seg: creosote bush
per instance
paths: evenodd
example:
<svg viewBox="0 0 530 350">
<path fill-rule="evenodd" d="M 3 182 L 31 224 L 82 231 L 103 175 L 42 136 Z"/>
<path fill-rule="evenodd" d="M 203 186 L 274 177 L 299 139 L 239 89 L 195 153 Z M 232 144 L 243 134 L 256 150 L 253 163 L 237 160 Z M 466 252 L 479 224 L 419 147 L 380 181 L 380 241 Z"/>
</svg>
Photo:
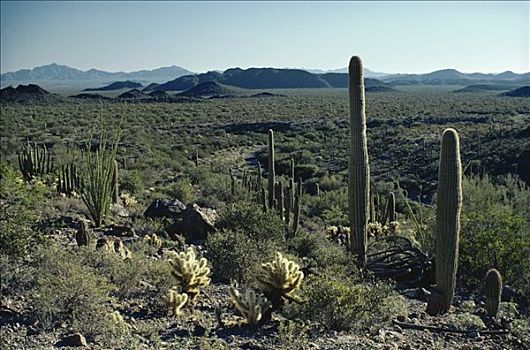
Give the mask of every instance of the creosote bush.
<svg viewBox="0 0 530 350">
<path fill-rule="evenodd" d="M 84 264 L 76 256 L 76 252 L 65 251 L 52 246 L 38 252 L 38 268 L 36 272 L 35 288 L 31 294 L 31 301 L 36 317 L 44 328 L 49 329 L 53 328 L 64 322 L 75 331 L 80 332 L 88 337 L 108 332 L 106 320 L 109 306 L 112 301 L 111 293 L 115 288 L 107 279 L 92 268 Z"/>
<path fill-rule="evenodd" d="M 291 317 L 298 317 L 303 320 L 316 321 L 324 328 L 338 331 L 367 330 L 373 327 L 380 327 L 383 323 L 388 322 L 398 316 L 407 314 L 407 307 L 403 298 L 389 285 L 384 283 L 366 284 L 356 284 L 354 280 L 345 276 L 339 278 L 325 274 L 314 276 L 307 277 L 301 292 L 308 303 L 293 306 L 286 310 L 286 314 Z"/>
</svg>

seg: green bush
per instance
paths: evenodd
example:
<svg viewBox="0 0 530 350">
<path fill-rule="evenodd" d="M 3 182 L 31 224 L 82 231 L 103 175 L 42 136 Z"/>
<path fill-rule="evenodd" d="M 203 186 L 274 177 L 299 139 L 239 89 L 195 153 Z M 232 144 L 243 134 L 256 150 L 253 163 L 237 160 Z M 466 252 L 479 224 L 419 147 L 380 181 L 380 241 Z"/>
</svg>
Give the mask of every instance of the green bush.
<svg viewBox="0 0 530 350">
<path fill-rule="evenodd" d="M 304 320 L 315 321 L 328 330 L 344 331 L 359 330 L 367 330 L 378 327 L 399 315 L 407 315 L 407 307 L 403 297 L 394 291 L 390 285 L 383 283 L 367 285 L 357 284 L 351 278 L 343 277 L 335 279 L 326 275 L 310 276 L 304 281 L 301 294 L 307 302 L 288 310 L 288 315 L 298 317 Z"/>
<path fill-rule="evenodd" d="M 190 183 L 189 179 L 185 178 L 181 178 L 176 181 L 168 186 L 164 191 L 168 195 L 172 198 L 178 199 L 179 200 L 186 204 L 189 204 L 195 202 L 197 195 L 195 187 Z"/>
<path fill-rule="evenodd" d="M 506 178 L 495 179 L 505 184 L 495 184 L 495 180 L 485 177 L 466 179 L 464 183 L 464 206 L 462 224 L 460 263 L 459 272 L 463 283 L 472 288 L 480 289 L 485 275 L 488 269 L 495 268 L 501 273 L 505 284 L 509 284 L 517 289 L 530 299 L 530 243 L 530 217 L 526 204 L 530 198 L 530 190 L 520 183 Z"/>
<path fill-rule="evenodd" d="M 327 225 L 341 225 L 345 226 L 348 225 L 347 208 L 348 208 L 347 191 L 347 186 L 336 190 L 322 193 L 319 197 L 314 196 L 307 199 L 307 217 L 318 217 Z"/>
<path fill-rule="evenodd" d="M 218 221 L 216 225 L 219 230 L 225 230 L 240 231 L 244 232 L 247 237 L 254 240 L 272 240 L 278 243 L 284 242 L 285 227 L 283 222 L 277 213 L 273 211 L 264 212 L 260 206 L 254 203 L 244 202 L 229 205 L 221 212 Z"/>
<path fill-rule="evenodd" d="M 212 263 L 212 275 L 215 280 L 222 281 L 227 283 L 233 280 L 243 284 L 248 284 L 254 281 L 258 272 L 262 262 L 274 257 L 275 252 L 280 248 L 272 241 L 250 239 L 247 234 L 240 230 L 226 230 L 208 236 L 206 257 Z"/>
<path fill-rule="evenodd" d="M 120 177 L 119 181 L 120 181 L 119 185 L 121 191 L 127 191 L 133 195 L 137 196 L 141 194 L 144 188 L 143 181 L 138 170 L 134 170 L 127 172 L 123 172 L 124 174 Z"/>
<path fill-rule="evenodd" d="M 323 327 L 329 330 L 344 331 L 359 330 L 368 330 L 374 327 L 379 327 L 399 315 L 407 315 L 407 307 L 403 298 L 393 290 L 391 286 L 383 283 L 371 284 L 357 284 L 349 277 L 333 278 L 327 275 L 309 276 L 304 282 L 301 294 L 308 302 L 292 308 L 287 312 L 289 316 L 296 316 L 304 320 L 310 320 L 318 322 Z"/>
<path fill-rule="evenodd" d="M 79 332 L 89 337 L 111 331 L 108 327 L 107 314 L 112 311 L 111 306 L 112 299 L 110 295 L 114 288 L 104 277 L 96 273 L 93 268 L 82 263 L 82 260 L 77 257 L 77 252 L 64 250 L 57 247 L 50 247 L 40 251 L 37 258 L 36 284 L 32 294 L 31 302 L 36 318 L 44 328 L 50 329 L 64 323 L 74 331 Z"/>
<path fill-rule="evenodd" d="M 18 257 L 29 254 L 31 249 L 34 248 L 36 243 L 41 242 L 43 238 L 41 234 L 34 229 L 34 225 L 39 217 L 38 211 L 42 206 L 45 199 L 45 195 L 48 191 L 45 185 L 38 179 L 26 184 L 19 176 L 17 171 L 6 163 L 2 161 L 0 164 L 0 200 L 2 203 L 0 206 L 0 251 L 4 254 L 14 257 Z"/>
</svg>

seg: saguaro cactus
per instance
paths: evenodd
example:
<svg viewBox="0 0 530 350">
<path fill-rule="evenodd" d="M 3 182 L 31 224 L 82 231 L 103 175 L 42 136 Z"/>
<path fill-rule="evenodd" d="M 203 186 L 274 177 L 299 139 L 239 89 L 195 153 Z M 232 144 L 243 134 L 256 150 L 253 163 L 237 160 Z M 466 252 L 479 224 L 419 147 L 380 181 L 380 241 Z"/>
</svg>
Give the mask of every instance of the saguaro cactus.
<svg viewBox="0 0 530 350">
<path fill-rule="evenodd" d="M 274 134 L 273 130 L 269 129 L 268 157 L 268 196 L 269 208 L 273 208 L 275 197 L 275 171 L 274 160 L 275 156 L 274 151 Z"/>
<path fill-rule="evenodd" d="M 458 261 L 460 221 L 460 215 L 462 204 L 462 187 L 461 182 L 462 174 L 459 139 L 457 132 L 453 129 L 446 129 L 442 135 L 441 153 L 439 166 L 436 215 L 436 282 L 441 304 L 438 312 L 447 312 L 450 307 L 454 293 Z"/>
<path fill-rule="evenodd" d="M 491 317 L 495 317 L 498 313 L 499 305 L 501 301 L 502 285 L 502 278 L 499 272 L 495 269 L 490 269 L 487 273 L 485 279 L 486 310 L 488 315 Z"/>
<path fill-rule="evenodd" d="M 350 119 L 349 172 L 349 183 L 348 187 L 349 207 L 350 235 L 350 250 L 358 256 L 359 265 L 364 266 L 366 262 L 367 236 L 367 229 L 369 214 L 369 192 L 370 180 L 366 130 L 365 103 L 363 72 L 363 67 L 361 59 L 357 56 L 353 56 L 350 61 L 349 68 L 349 85 Z"/>
<path fill-rule="evenodd" d="M 298 231 L 300 218 L 302 190 L 302 182 L 301 178 L 299 178 L 296 189 L 296 193 L 294 201 L 294 207 L 293 228 L 293 235 L 296 235 L 297 231 Z"/>
<path fill-rule="evenodd" d="M 278 183 L 278 210 L 280 217 L 283 222 L 284 219 L 284 196 L 282 183 L 280 180 Z"/>
</svg>

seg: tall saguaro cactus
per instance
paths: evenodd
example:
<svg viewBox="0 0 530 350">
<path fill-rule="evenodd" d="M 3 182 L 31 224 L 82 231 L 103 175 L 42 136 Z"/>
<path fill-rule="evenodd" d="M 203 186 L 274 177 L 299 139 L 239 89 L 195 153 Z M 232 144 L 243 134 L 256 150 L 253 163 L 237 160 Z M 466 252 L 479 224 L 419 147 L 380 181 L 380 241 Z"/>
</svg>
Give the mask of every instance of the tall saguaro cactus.
<svg viewBox="0 0 530 350">
<path fill-rule="evenodd" d="M 274 133 L 272 129 L 269 129 L 268 157 L 268 196 L 269 208 L 273 208 L 275 197 L 275 169 L 274 162 L 275 158 L 274 147 Z"/>
<path fill-rule="evenodd" d="M 367 144 L 365 108 L 365 99 L 362 60 L 357 56 L 353 56 L 350 61 L 349 70 L 350 131 L 349 160 L 349 183 L 348 187 L 349 209 L 350 233 L 350 250 L 358 256 L 359 265 L 364 266 L 366 262 L 367 236 L 367 229 L 369 214 L 369 188 L 370 184 L 369 163 Z"/>
<path fill-rule="evenodd" d="M 437 198 L 436 221 L 436 282 L 438 291 L 440 294 L 440 302 L 439 312 L 447 312 L 450 307 L 454 293 L 458 261 L 460 221 L 460 215 L 462 204 L 462 187 L 461 183 L 462 175 L 460 152 L 459 138 L 456 130 L 449 128 L 444 131 L 442 135 L 441 151 L 439 167 Z"/>
</svg>

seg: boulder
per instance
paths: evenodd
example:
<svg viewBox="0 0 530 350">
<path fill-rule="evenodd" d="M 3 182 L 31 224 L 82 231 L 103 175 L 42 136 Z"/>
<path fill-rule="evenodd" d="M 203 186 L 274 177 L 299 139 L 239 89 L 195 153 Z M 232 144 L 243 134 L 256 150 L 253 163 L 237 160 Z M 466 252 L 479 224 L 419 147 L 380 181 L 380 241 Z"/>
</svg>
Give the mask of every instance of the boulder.
<svg viewBox="0 0 530 350">
<path fill-rule="evenodd" d="M 186 205 L 180 201 L 176 199 L 157 199 L 151 203 L 144 213 L 144 216 L 150 218 L 159 218 L 164 217 L 171 218 L 175 218 L 186 209 Z"/>
<path fill-rule="evenodd" d="M 82 334 L 78 333 L 74 333 L 65 337 L 55 344 L 55 346 L 60 347 L 88 347 L 88 345 L 85 338 Z"/>
<path fill-rule="evenodd" d="M 209 236 L 207 235 L 215 230 L 215 223 L 217 219 L 217 213 L 214 209 L 202 208 L 195 204 L 186 208 L 178 217 L 177 221 L 166 227 L 166 231 L 172 239 L 177 239 L 179 234 L 184 236 L 187 242 L 192 242 L 204 240 Z"/>
</svg>

